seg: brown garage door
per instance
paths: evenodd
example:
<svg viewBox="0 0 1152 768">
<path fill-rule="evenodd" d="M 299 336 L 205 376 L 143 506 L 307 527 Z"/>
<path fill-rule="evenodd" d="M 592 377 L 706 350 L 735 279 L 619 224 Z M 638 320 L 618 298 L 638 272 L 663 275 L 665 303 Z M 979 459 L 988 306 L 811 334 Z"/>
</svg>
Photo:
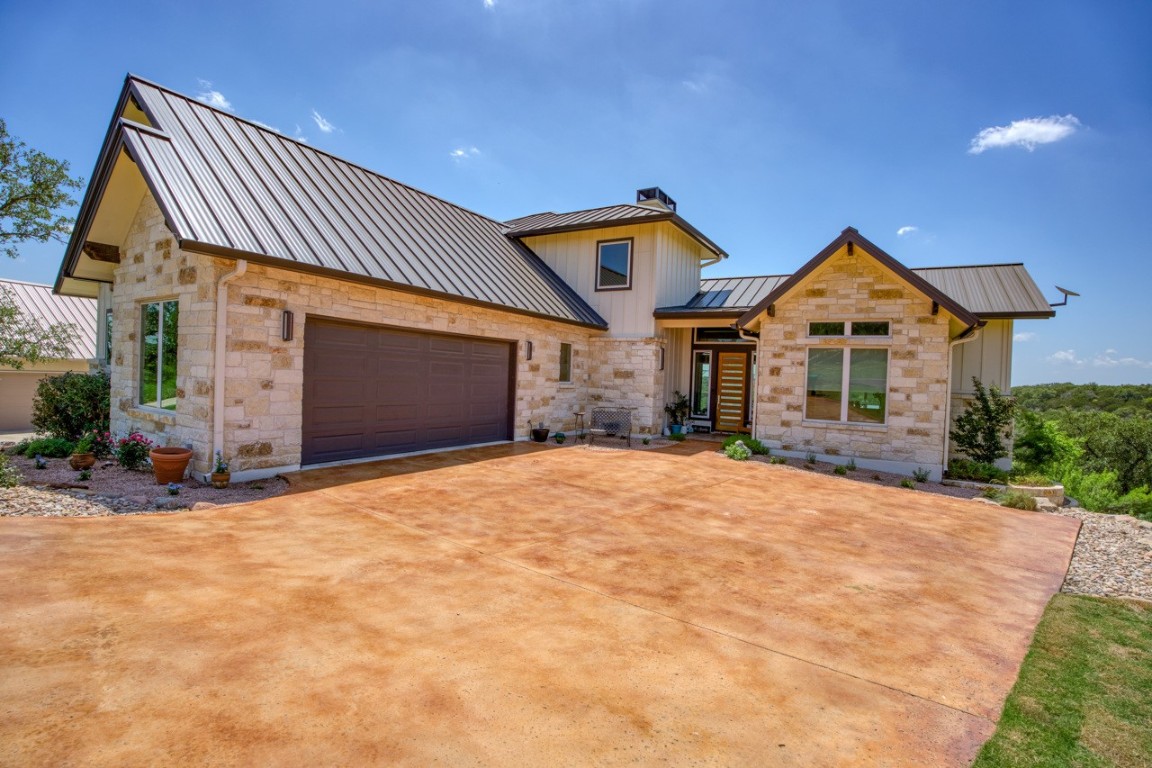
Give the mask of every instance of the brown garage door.
<svg viewBox="0 0 1152 768">
<path fill-rule="evenodd" d="M 327 321 L 308 318 L 305 329 L 302 464 L 310 464 L 511 439 L 512 344 L 470 337 L 441 335 Z"/>
</svg>

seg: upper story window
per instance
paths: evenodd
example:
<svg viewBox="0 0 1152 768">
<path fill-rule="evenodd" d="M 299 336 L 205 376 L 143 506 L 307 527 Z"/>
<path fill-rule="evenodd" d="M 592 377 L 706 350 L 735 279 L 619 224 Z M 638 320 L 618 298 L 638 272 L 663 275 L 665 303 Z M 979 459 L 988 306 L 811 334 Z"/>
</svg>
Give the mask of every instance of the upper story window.
<svg viewBox="0 0 1152 768">
<path fill-rule="evenodd" d="M 808 336 L 813 337 L 866 337 L 870 336 L 881 337 L 890 337 L 890 321 L 827 321 L 825 322 L 809 322 L 808 327 Z"/>
<path fill-rule="evenodd" d="M 179 306 L 176 299 L 144 304 L 142 308 L 141 337 L 141 362 L 139 372 L 139 396 L 141 405 L 172 410 L 176 409 L 177 393 L 177 375 Z"/>
<path fill-rule="evenodd" d="M 563 383 L 568 383 L 572 382 L 572 345 L 569 343 L 560 343 L 560 356 L 559 381 Z"/>
<path fill-rule="evenodd" d="M 631 238 L 619 240 L 597 242 L 598 257 L 597 264 L 596 290 L 629 290 L 632 286 L 632 246 L 633 242 Z"/>
</svg>

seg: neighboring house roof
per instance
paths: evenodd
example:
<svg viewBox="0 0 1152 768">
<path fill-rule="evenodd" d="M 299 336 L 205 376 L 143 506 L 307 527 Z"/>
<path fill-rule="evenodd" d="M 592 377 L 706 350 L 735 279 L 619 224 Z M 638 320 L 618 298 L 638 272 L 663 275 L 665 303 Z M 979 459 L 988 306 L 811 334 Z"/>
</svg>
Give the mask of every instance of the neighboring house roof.
<svg viewBox="0 0 1152 768">
<path fill-rule="evenodd" d="M 122 118 L 114 120 L 98 170 L 111 164 L 122 146 L 136 163 L 182 249 L 269 264 L 509 310 L 592 327 L 606 328 L 605 321 L 526 246 L 505 236 L 503 224 L 175 92 L 128 75 L 117 116 L 134 100 L 152 126 Z M 86 233 L 78 227 L 65 259 L 56 288 L 75 266 Z M 94 177 L 85 206 L 98 204 L 100 180 Z"/>
<path fill-rule="evenodd" d="M 679 228 L 719 258 L 728 258 L 721 248 L 672 210 L 632 204 L 621 204 L 560 214 L 549 212 L 539 213 L 507 221 L 505 232 L 508 236 L 517 238 L 662 221 L 668 221 Z"/>
<path fill-rule="evenodd" d="M 43 327 L 64 323 L 75 326 L 76 331 L 70 338 L 70 359 L 93 359 L 96 355 L 97 313 L 97 302 L 92 299 L 57 295 L 53 293 L 52 286 L 26 282 L 0 279 L 0 290 L 7 292 L 23 315 Z"/>
<path fill-rule="evenodd" d="M 1011 264 L 921 268 L 909 270 L 942 291 L 982 320 L 1005 318 L 1049 318 L 1055 314 L 1022 264 Z M 760 303 L 790 275 L 703 279 L 700 292 L 683 306 L 658 308 L 654 315 L 659 318 L 726 317 L 737 318 Z"/>
</svg>

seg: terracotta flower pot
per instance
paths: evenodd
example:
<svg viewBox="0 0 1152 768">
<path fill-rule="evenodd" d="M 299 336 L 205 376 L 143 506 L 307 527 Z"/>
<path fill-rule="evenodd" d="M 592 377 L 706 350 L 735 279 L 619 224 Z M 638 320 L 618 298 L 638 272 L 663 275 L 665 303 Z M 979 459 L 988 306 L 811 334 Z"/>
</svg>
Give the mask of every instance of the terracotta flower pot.
<svg viewBox="0 0 1152 768">
<path fill-rule="evenodd" d="M 70 456 L 69 464 L 73 470 L 81 470 L 91 468 L 96 462 L 95 454 L 90 453 L 75 453 Z"/>
<path fill-rule="evenodd" d="M 214 488 L 219 489 L 226 489 L 230 482 L 230 472 L 213 472 L 211 475 L 211 483 Z"/>
<path fill-rule="evenodd" d="M 157 485 L 165 485 L 169 483 L 179 483 L 183 480 L 185 472 L 194 452 L 190 449 L 179 447 L 159 447 L 151 449 L 149 454 L 153 467 Z"/>
</svg>

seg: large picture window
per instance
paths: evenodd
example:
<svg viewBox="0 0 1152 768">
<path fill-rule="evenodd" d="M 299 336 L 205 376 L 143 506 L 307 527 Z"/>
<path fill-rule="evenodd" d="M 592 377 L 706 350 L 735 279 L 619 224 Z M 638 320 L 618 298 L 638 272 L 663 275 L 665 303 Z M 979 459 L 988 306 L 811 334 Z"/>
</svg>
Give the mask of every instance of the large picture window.
<svg viewBox="0 0 1152 768">
<path fill-rule="evenodd" d="M 632 239 L 613 241 L 604 241 L 597 244 L 598 252 L 596 290 L 625 290 L 631 288 L 632 244 Z"/>
<path fill-rule="evenodd" d="M 142 306 L 140 386 L 139 394 L 141 405 L 174 410 L 176 405 L 179 307 L 176 300 L 147 303 Z"/>
<path fill-rule="evenodd" d="M 851 348 L 809 348 L 808 358 L 805 419 L 866 424 L 886 424 L 888 353 L 887 349 Z"/>
</svg>

